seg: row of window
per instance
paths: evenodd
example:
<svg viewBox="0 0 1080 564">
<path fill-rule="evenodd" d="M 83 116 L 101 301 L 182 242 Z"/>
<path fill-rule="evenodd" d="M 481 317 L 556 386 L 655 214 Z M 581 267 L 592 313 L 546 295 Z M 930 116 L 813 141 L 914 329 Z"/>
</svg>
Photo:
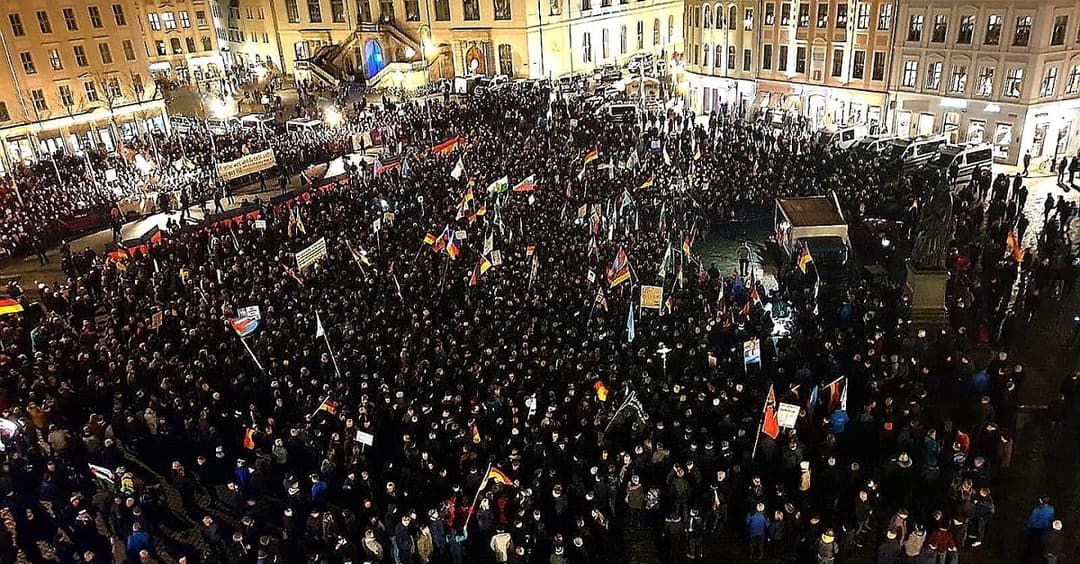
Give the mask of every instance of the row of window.
<svg viewBox="0 0 1080 564">
<path fill-rule="evenodd" d="M 87 80 L 82 82 L 83 90 L 83 100 L 88 104 L 102 102 L 108 105 L 112 105 L 126 97 L 125 93 L 118 78 L 112 77 L 101 80 L 100 90 L 94 80 Z M 76 107 L 75 95 L 68 84 L 57 85 L 57 98 L 62 109 L 69 111 L 74 111 Z M 50 108 L 43 89 L 34 89 L 29 91 L 32 107 L 35 112 L 47 112 Z M 136 98 L 142 97 L 145 92 L 142 76 L 132 71 L 131 76 L 131 93 Z M 6 122 L 11 120 L 11 116 L 5 102 L 0 101 L 0 122 Z"/>
<path fill-rule="evenodd" d="M 1016 18 L 1011 41 L 1011 46 L 1024 47 L 1029 46 L 1033 24 L 1033 16 L 1025 15 Z M 988 14 L 983 41 L 983 45 L 999 45 L 1001 40 L 1003 17 L 998 14 Z M 973 43 L 976 15 L 961 15 L 956 37 L 957 44 L 969 44 Z M 1054 22 L 1049 40 L 1049 46 L 1060 46 L 1065 44 L 1069 16 L 1059 15 L 1054 17 Z M 947 40 L 949 24 L 947 15 L 940 14 L 935 15 L 930 37 L 930 43 L 943 43 Z M 908 42 L 920 42 L 923 36 L 924 16 L 917 14 L 910 16 L 907 38 Z M 1080 33 L 1076 39 L 1080 42 Z"/>
<path fill-rule="evenodd" d="M 313 23 L 324 23 L 324 19 L 322 5 L 320 0 L 305 0 L 308 18 L 308 22 Z M 330 0 L 331 21 L 334 23 L 346 23 L 345 0 Z M 289 23 L 301 23 L 298 0 L 285 0 L 286 12 Z"/>
<path fill-rule="evenodd" d="M 592 33 L 582 33 L 582 62 L 591 64 L 594 60 Z M 599 62 L 603 62 L 609 59 L 612 55 L 610 48 L 610 30 L 604 28 L 601 32 L 601 50 Z M 640 51 L 645 48 L 645 26 L 643 21 L 639 20 L 636 26 L 636 50 Z M 624 55 L 628 53 L 628 31 L 626 25 L 622 25 L 620 29 L 619 42 L 619 54 Z M 662 43 L 661 30 L 661 22 L 660 18 L 655 18 L 653 23 L 652 36 L 652 46 L 658 46 Z M 668 37 L 670 38 L 674 32 L 674 17 L 669 15 L 668 24 Z"/>
<path fill-rule="evenodd" d="M 708 29 L 713 27 L 713 9 L 707 5 L 701 6 L 701 28 Z M 730 30 L 736 30 L 738 22 L 738 11 L 736 6 L 732 5 L 728 9 L 726 24 L 726 28 Z M 721 5 L 717 4 L 715 7 L 715 29 L 725 29 L 724 11 Z M 743 16 L 743 29 L 749 31 L 753 29 L 753 8 L 745 8 Z M 697 22 L 696 11 L 693 20 Z"/>
<path fill-rule="evenodd" d="M 226 37 L 228 41 L 240 43 L 248 40 L 246 34 L 242 30 L 236 29 L 229 29 L 227 32 Z M 259 43 L 259 34 L 256 32 L 250 32 L 250 43 Z M 267 33 L 263 31 L 262 36 L 262 42 L 268 44 L 269 44 L 269 37 Z"/>
<path fill-rule="evenodd" d="M 78 31 L 81 26 L 79 16 L 73 8 L 63 8 L 61 12 L 65 27 L 69 31 Z M 13 35 L 19 37 L 26 35 L 26 29 L 21 14 L 17 12 L 8 13 L 8 19 Z M 42 34 L 53 34 L 53 25 L 48 11 L 40 10 L 35 12 L 38 28 Z M 104 27 L 103 16 L 99 6 L 88 6 L 87 11 L 87 17 L 91 28 L 99 29 Z M 127 26 L 127 21 L 123 6 L 119 4 L 112 4 L 112 18 L 117 26 Z"/>
<path fill-rule="evenodd" d="M 704 44 L 701 49 L 699 59 L 699 51 L 696 46 L 692 49 L 690 63 L 693 65 L 700 65 L 707 68 L 710 67 L 710 45 Z M 712 61 L 712 67 L 716 69 L 720 69 L 724 68 L 724 51 L 722 45 L 716 44 L 714 54 Z M 726 69 L 736 71 L 737 63 L 737 55 L 736 46 L 727 46 L 727 54 Z M 750 72 L 752 64 L 752 53 L 750 49 L 743 49 L 742 64 L 742 72 Z"/>
<path fill-rule="evenodd" d="M 156 40 L 154 53 L 151 53 L 149 45 L 144 42 L 145 49 L 148 57 L 156 54 L 158 56 L 179 55 L 185 52 L 183 47 L 186 47 L 187 53 L 195 53 L 199 50 L 196 45 L 194 38 L 187 36 L 181 44 L 181 38 L 173 37 L 167 41 L 161 40 Z M 202 51 L 212 51 L 214 48 L 211 40 L 209 36 L 203 36 L 200 38 Z"/>
<path fill-rule="evenodd" d="M 30 52 L 20 52 L 18 56 L 24 73 L 28 75 L 32 75 L 38 72 L 37 65 Z M 76 67 L 89 67 L 89 62 L 85 45 L 73 45 L 72 52 Z M 48 55 L 50 68 L 56 71 L 63 70 L 65 64 L 59 48 L 51 48 Z M 107 65 L 113 64 L 114 60 L 109 42 L 100 42 L 98 46 L 98 52 L 102 64 Z M 128 40 L 123 40 L 122 45 L 124 57 L 127 62 L 133 62 L 136 58 L 132 42 Z"/>
<path fill-rule="evenodd" d="M 861 2 L 856 5 L 855 24 L 856 29 L 865 30 L 870 29 L 872 14 L 872 6 L 867 2 Z M 879 6 L 876 16 L 877 20 L 876 29 L 886 31 L 891 28 L 893 16 L 893 5 L 889 3 L 884 3 Z M 838 4 L 833 24 L 836 29 L 846 29 L 848 25 L 848 3 Z M 796 25 L 801 28 L 810 27 L 811 21 L 809 3 L 804 2 L 799 4 Z M 814 23 L 817 28 L 828 28 L 830 23 L 828 4 L 820 3 L 818 9 Z M 779 23 L 783 26 L 789 26 L 792 22 L 792 4 L 783 1 L 780 5 L 780 12 Z M 775 25 L 776 19 L 773 4 L 770 2 L 765 4 L 765 25 Z"/>
<path fill-rule="evenodd" d="M 1007 98 L 1019 98 L 1022 92 L 1025 70 L 1022 66 L 1007 69 L 1000 95 Z M 994 92 L 995 68 L 987 66 L 980 66 L 975 80 L 973 94 L 982 97 L 991 97 Z M 947 94 L 964 94 L 968 84 L 968 67 L 964 65 L 953 65 L 947 87 Z M 942 61 L 928 63 L 923 83 L 923 90 L 937 91 L 941 88 L 944 66 Z M 1055 66 L 1047 66 L 1038 93 L 1039 98 L 1054 97 L 1057 93 L 1059 69 Z M 915 60 L 907 60 L 904 64 L 901 79 L 901 85 L 906 88 L 915 88 L 919 74 L 919 62 Z M 1080 92 L 1080 65 L 1073 65 L 1070 70 L 1064 93 L 1073 94 Z"/>
<path fill-rule="evenodd" d="M 178 24 L 181 29 L 191 29 L 191 20 L 189 14 L 186 10 L 181 10 L 175 13 L 169 11 L 157 13 L 151 12 L 147 13 L 148 26 L 153 31 L 159 31 L 163 30 L 170 31 L 178 29 Z M 208 27 L 208 22 L 206 16 L 205 11 L 195 11 L 196 25 L 200 28 L 204 28 Z"/>
<path fill-rule="evenodd" d="M 768 71 L 775 70 L 779 72 L 788 72 L 791 64 L 789 60 L 790 50 L 788 45 L 779 45 L 777 57 L 774 57 L 773 44 L 762 44 L 761 70 Z M 865 79 L 866 50 L 853 50 L 850 64 L 851 78 L 861 80 Z M 870 79 L 874 81 L 884 81 L 886 70 L 886 52 L 876 51 L 873 54 Z M 842 77 L 845 64 L 845 50 L 841 47 L 832 49 L 830 77 Z M 794 69 L 795 74 L 805 74 L 807 70 L 807 47 L 801 46 L 795 50 Z M 702 66 L 709 67 L 709 44 L 703 44 L 700 54 L 696 45 L 691 51 L 691 64 L 697 65 L 700 59 Z M 714 47 L 713 68 L 723 68 L 723 52 L 721 44 Z M 727 69 L 736 70 L 736 50 L 734 46 L 727 46 Z M 747 73 L 752 70 L 751 57 L 751 49 L 744 49 L 742 70 Z"/>
</svg>

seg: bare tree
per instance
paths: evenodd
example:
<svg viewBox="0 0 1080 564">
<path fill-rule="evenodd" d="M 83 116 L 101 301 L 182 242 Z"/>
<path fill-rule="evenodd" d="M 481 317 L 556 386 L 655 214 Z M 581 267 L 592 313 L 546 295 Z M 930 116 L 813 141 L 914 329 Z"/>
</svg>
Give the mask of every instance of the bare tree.
<svg viewBox="0 0 1080 564">
<path fill-rule="evenodd" d="M 116 72 L 107 73 L 99 72 L 94 72 L 91 75 L 95 89 L 97 90 L 96 96 L 103 106 L 108 110 L 109 116 L 110 131 L 115 144 L 119 139 L 118 129 L 115 120 L 115 109 L 119 105 L 123 98 L 123 90 Z"/>
</svg>

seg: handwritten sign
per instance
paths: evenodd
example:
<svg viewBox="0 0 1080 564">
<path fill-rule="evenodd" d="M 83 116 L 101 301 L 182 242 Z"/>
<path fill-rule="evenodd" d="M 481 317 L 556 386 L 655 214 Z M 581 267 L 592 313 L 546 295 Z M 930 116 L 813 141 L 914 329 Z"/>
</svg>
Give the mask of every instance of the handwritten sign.
<svg viewBox="0 0 1080 564">
<path fill-rule="evenodd" d="M 663 291 L 662 287 L 654 286 L 642 286 L 640 296 L 640 307 L 652 309 L 660 309 L 662 301 L 662 297 Z"/>
</svg>

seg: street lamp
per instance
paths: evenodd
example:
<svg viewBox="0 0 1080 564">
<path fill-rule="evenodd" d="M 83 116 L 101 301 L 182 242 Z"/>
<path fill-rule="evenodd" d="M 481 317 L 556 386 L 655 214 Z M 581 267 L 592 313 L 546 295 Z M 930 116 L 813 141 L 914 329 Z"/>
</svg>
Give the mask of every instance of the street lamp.
<svg viewBox="0 0 1080 564">
<path fill-rule="evenodd" d="M 324 112 L 324 123 L 330 127 L 336 127 L 342 123 L 342 116 L 339 110 L 333 106 L 328 106 Z"/>
</svg>

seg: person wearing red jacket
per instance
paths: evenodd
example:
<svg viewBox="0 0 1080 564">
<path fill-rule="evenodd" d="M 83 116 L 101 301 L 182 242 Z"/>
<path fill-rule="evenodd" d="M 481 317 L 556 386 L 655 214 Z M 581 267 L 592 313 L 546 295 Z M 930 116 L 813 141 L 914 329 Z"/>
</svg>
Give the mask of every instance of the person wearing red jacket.
<svg viewBox="0 0 1080 564">
<path fill-rule="evenodd" d="M 943 523 L 927 540 L 930 545 L 931 549 L 935 552 L 937 564 L 956 564 L 958 557 L 957 548 L 953 536 L 946 526 Z"/>
</svg>

